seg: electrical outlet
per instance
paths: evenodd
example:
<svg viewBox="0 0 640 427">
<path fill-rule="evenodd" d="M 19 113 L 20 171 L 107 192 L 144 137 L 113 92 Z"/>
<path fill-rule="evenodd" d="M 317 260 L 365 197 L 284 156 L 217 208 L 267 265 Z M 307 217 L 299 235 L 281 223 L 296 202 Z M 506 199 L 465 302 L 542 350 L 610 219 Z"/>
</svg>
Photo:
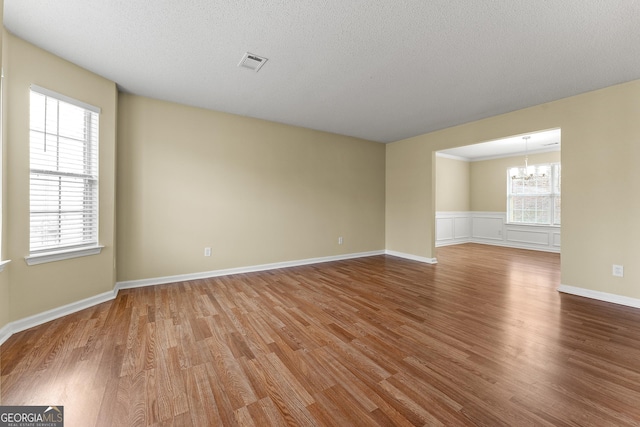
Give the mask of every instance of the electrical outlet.
<svg viewBox="0 0 640 427">
<path fill-rule="evenodd" d="M 623 277 L 624 273 L 624 267 L 621 265 L 616 265 L 614 264 L 612 268 L 612 272 L 613 276 L 618 277 Z"/>
<path fill-rule="evenodd" d="M 341 245 L 343 244 L 343 237 L 341 236 L 339 237 L 338 238 L 338 244 Z"/>
<path fill-rule="evenodd" d="M 211 252 L 211 248 L 209 247 L 205 247 L 204 250 L 204 256 L 209 257 L 210 257 L 212 253 Z"/>
</svg>

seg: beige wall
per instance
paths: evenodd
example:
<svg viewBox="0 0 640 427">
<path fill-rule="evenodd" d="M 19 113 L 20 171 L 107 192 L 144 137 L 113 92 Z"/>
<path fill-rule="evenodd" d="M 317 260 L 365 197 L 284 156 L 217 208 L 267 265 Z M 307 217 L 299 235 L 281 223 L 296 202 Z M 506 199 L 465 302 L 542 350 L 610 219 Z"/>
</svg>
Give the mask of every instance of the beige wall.
<svg viewBox="0 0 640 427">
<path fill-rule="evenodd" d="M 435 198 L 435 210 L 441 212 L 467 211 L 506 212 L 506 168 L 523 165 L 524 156 L 519 156 L 471 162 L 436 156 L 435 163 L 435 183 L 436 187 Z M 529 164 L 536 164 L 560 162 L 560 151 L 555 152 L 529 154 Z"/>
<path fill-rule="evenodd" d="M 431 177 L 433 168 L 428 154 L 434 151 L 541 130 L 556 128 L 562 128 L 563 197 L 562 202 L 562 284 L 636 298 L 640 298 L 640 270 L 635 266 L 640 256 L 640 200 L 640 168 L 635 166 L 640 155 L 640 80 L 537 106 L 392 143 L 387 145 L 387 205 L 386 231 L 388 239 L 398 250 L 425 257 L 433 257 L 435 253 L 433 234 L 434 222 L 434 206 L 432 202 L 433 182 L 424 177 Z M 613 263 L 625 265 L 625 278 L 612 278 L 611 267 Z M 411 216 L 403 213 L 402 204 L 410 206 Z M 407 167 L 419 169 L 419 173 L 407 171 Z"/>
<path fill-rule="evenodd" d="M 384 249 L 385 163 L 385 147 L 378 143 L 206 110 L 121 93 L 119 103 L 118 168 L 118 258 L 118 281 L 141 279 Z M 213 256 L 203 257 L 204 247 L 211 247 Z M 344 245 L 338 245 L 338 236 L 344 237 Z"/>
<path fill-rule="evenodd" d="M 481 161 L 470 162 L 470 211 L 498 212 L 505 212 L 507 204 L 506 200 L 507 182 L 507 177 L 506 172 L 508 168 L 516 166 L 522 166 L 524 163 L 524 156 L 511 157 Z M 560 162 L 560 151 L 552 152 L 532 154 L 528 156 L 530 165 Z"/>
<path fill-rule="evenodd" d="M 2 133 L 0 143 L 1 156 L 0 173 L 0 181 L 1 189 L 0 191 L 2 199 L 0 202 L 1 209 L 0 216 L 1 220 L 0 224 L 1 232 L 0 247 L 1 261 L 7 259 L 6 250 L 7 252 L 7 241 L 6 237 L 8 229 L 7 224 L 6 193 L 7 195 L 6 186 L 6 168 L 7 164 L 6 159 L 6 116 L 6 109 L 4 104 L 0 108 L 2 116 L 2 125 L 0 131 Z M 9 282 L 10 266 L 6 265 L 4 271 L 0 273 L 0 329 L 10 322 L 10 316 L 9 309 L 10 305 Z M 0 69 L 2 69 L 3 57 L 4 31 L 0 28 Z M 0 22 L 2 22 L 3 12 L 3 0 L 0 0 Z"/>
<path fill-rule="evenodd" d="M 471 164 L 467 161 L 436 156 L 436 177 L 435 181 L 436 187 L 436 211 L 445 212 L 462 212 L 470 210 L 470 176 Z"/>
<path fill-rule="evenodd" d="M 434 238 L 434 225 L 428 225 L 429 215 L 433 213 L 434 204 L 432 187 L 433 182 L 431 162 L 434 155 L 430 147 L 418 139 L 414 139 L 385 145 L 386 153 L 386 185 L 385 226 L 386 250 L 394 251 L 424 257 L 431 257 Z"/>
<path fill-rule="evenodd" d="M 7 100 L 7 191 L 8 249 L 6 257 L 12 260 L 10 266 L 10 320 L 16 320 L 103 293 L 113 289 L 115 282 L 114 258 L 115 180 L 115 151 L 117 90 L 115 84 L 48 53 L 6 33 L 5 84 Z M 91 256 L 31 266 L 26 265 L 24 258 L 29 252 L 29 88 L 32 83 L 102 108 L 100 123 L 100 171 L 99 194 L 100 214 L 99 241 L 105 247 L 100 255 Z"/>
</svg>

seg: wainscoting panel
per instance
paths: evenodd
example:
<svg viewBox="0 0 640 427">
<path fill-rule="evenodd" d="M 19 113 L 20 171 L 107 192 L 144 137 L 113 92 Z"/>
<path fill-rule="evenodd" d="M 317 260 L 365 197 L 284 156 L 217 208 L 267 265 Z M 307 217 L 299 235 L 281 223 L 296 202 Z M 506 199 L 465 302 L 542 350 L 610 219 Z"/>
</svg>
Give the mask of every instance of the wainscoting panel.
<svg viewBox="0 0 640 427">
<path fill-rule="evenodd" d="M 436 223 L 438 240 L 443 242 L 450 241 L 454 239 L 454 218 L 436 218 Z"/>
<path fill-rule="evenodd" d="M 471 236 L 471 223 L 470 219 L 467 215 L 466 217 L 458 217 L 454 218 L 454 239 L 458 240 L 462 239 L 469 240 Z"/>
<path fill-rule="evenodd" d="M 471 241 L 471 219 L 470 212 L 438 212 L 436 215 L 436 230 L 437 246 L 441 246 L 466 243 Z"/>
<path fill-rule="evenodd" d="M 509 242 L 525 244 L 532 245 L 541 245 L 548 246 L 550 239 L 550 233 L 545 231 L 529 230 L 519 229 L 509 229 L 507 226 L 506 240 Z"/>
<path fill-rule="evenodd" d="M 505 212 L 482 212 L 471 211 L 467 212 L 436 212 L 436 246 L 441 246 L 465 243 L 469 242 L 493 245 L 553 252 L 560 252 L 560 227 L 535 225 L 507 224 Z"/>
<path fill-rule="evenodd" d="M 472 215 L 472 238 L 475 239 L 495 241 L 503 241 L 503 231 L 504 219 L 502 216 L 488 215 L 483 214 L 481 215 Z"/>
</svg>

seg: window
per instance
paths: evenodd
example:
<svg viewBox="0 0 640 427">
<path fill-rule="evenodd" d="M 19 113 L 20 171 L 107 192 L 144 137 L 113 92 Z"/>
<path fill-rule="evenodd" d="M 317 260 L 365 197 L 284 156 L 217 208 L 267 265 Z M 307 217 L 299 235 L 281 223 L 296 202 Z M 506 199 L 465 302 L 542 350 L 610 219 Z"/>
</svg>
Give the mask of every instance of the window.
<svg viewBox="0 0 640 427">
<path fill-rule="evenodd" d="M 99 109 L 40 87 L 32 86 L 30 96 L 30 253 L 32 257 L 53 252 L 71 252 L 90 247 L 98 248 L 98 133 Z M 89 252 L 71 256 L 89 255 Z"/>
<path fill-rule="evenodd" d="M 512 167 L 507 170 L 507 180 L 508 184 L 507 197 L 507 222 L 525 224 L 560 225 L 561 213 L 561 165 L 557 163 L 528 166 L 526 174 L 522 167 Z"/>
</svg>

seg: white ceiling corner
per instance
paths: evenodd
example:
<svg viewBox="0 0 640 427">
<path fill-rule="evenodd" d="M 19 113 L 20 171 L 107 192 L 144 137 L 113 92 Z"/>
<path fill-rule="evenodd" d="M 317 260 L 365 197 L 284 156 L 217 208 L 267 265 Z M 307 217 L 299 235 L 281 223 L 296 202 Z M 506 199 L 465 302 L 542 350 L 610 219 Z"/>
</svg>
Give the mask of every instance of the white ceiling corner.
<svg viewBox="0 0 640 427">
<path fill-rule="evenodd" d="M 4 0 L 4 25 L 15 35 L 113 81 L 124 91 L 201 107 L 382 142 L 393 141 L 640 78 L 640 2 L 595 0 L 535 1 L 527 0 L 398 1 L 280 0 L 269 2 L 254 0 L 72 0 L 44 2 L 37 0 Z M 248 73 L 238 67 L 238 60 L 247 51 L 269 58 L 268 65 L 258 73 Z"/>
</svg>

